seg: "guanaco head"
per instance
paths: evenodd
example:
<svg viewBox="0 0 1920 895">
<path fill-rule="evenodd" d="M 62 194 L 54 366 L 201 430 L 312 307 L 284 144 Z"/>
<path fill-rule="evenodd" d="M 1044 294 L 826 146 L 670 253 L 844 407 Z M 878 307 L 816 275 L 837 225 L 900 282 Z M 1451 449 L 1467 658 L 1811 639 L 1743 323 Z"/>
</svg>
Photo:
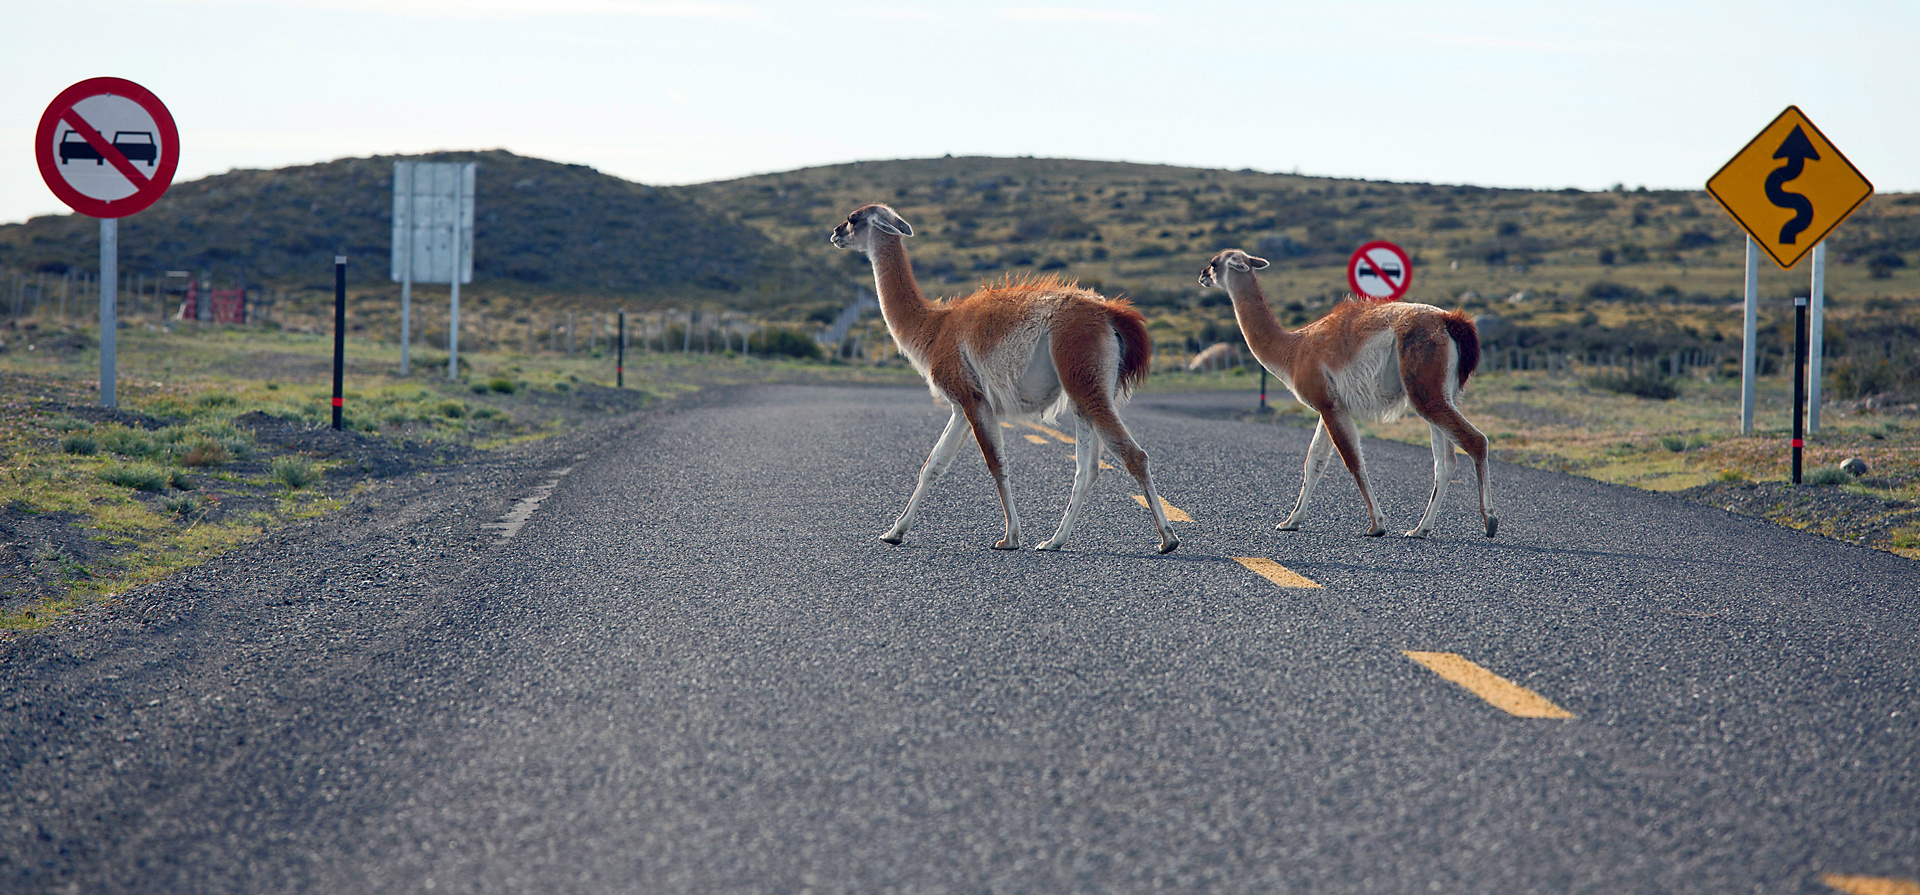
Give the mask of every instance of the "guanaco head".
<svg viewBox="0 0 1920 895">
<path fill-rule="evenodd" d="M 1263 269 L 1270 265 L 1267 260 L 1250 255 L 1239 249 L 1226 249 L 1214 255 L 1200 273 L 1198 283 L 1204 287 L 1210 287 L 1223 284 L 1228 269 L 1244 271 Z"/>
<path fill-rule="evenodd" d="M 847 219 L 836 227 L 830 236 L 830 242 L 838 248 L 852 248 L 864 251 L 870 247 L 874 231 L 905 237 L 913 236 L 913 228 L 891 208 L 882 204 L 869 204 L 856 209 L 848 215 Z"/>
</svg>

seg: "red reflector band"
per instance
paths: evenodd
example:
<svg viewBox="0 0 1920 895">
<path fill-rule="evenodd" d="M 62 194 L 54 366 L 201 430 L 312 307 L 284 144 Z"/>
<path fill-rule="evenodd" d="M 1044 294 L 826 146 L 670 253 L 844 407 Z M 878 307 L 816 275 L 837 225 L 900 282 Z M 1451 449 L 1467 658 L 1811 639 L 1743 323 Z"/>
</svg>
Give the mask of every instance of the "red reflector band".
<svg viewBox="0 0 1920 895">
<path fill-rule="evenodd" d="M 1796 448 L 1804 448 L 1803 439 L 1791 439 L 1791 447 Z"/>
<path fill-rule="evenodd" d="M 331 399 L 332 407 L 343 407 L 344 403 L 343 398 L 339 397 L 335 397 Z"/>
</svg>

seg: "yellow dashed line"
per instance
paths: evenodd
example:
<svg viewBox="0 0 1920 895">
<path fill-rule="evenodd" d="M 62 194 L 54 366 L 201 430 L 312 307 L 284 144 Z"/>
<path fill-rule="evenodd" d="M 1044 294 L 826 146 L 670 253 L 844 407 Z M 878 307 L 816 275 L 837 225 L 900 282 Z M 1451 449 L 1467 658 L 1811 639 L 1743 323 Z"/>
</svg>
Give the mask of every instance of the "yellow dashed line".
<svg viewBox="0 0 1920 895">
<path fill-rule="evenodd" d="M 1822 881 L 1830 887 L 1854 895 L 1920 895 L 1920 884 L 1910 879 L 1881 877 L 1853 876 L 1829 874 L 1822 876 Z"/>
<path fill-rule="evenodd" d="M 1163 497 L 1159 499 L 1162 510 L 1169 521 L 1178 522 L 1191 522 L 1195 521 L 1187 513 L 1170 504 Z M 1143 495 L 1133 495 L 1133 499 L 1143 508 L 1147 506 L 1147 498 Z"/>
<path fill-rule="evenodd" d="M 1031 434 L 1025 434 L 1024 438 L 1031 443 L 1044 445 L 1049 443 L 1046 438 L 1037 435 Z"/>
<path fill-rule="evenodd" d="M 1247 569 L 1281 587 L 1300 589 L 1320 589 L 1321 585 L 1269 559 L 1253 557 L 1230 557 Z"/>
<path fill-rule="evenodd" d="M 1046 434 L 1056 439 L 1063 444 L 1076 444 L 1075 439 L 1058 430 L 1035 423 L 1029 422 L 1023 424 L 1035 430 Z"/>
<path fill-rule="evenodd" d="M 1447 680 L 1462 686 L 1496 707 L 1518 717 L 1562 719 L 1573 719 L 1574 715 L 1534 692 L 1499 676 L 1455 653 L 1426 652 L 1407 650 L 1404 654 Z"/>
<path fill-rule="evenodd" d="M 1099 469 L 1106 470 L 1113 470 L 1117 468 L 1103 460 L 1099 460 L 1098 465 Z M 1073 460 L 1077 462 L 1077 457 L 1071 454 L 1065 455 L 1069 460 Z"/>
</svg>

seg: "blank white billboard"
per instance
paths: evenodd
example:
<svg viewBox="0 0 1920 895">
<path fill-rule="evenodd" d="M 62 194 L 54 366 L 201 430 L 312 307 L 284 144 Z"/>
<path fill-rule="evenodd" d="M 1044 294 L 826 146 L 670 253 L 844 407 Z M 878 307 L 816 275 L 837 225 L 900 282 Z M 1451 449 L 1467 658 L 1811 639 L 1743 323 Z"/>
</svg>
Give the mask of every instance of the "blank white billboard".
<svg viewBox="0 0 1920 895">
<path fill-rule="evenodd" d="M 461 283 L 472 282 L 475 163 L 395 161 L 394 175 L 391 278 L 397 282 L 407 279 L 409 257 L 412 283 L 452 283 L 456 229 Z"/>
</svg>

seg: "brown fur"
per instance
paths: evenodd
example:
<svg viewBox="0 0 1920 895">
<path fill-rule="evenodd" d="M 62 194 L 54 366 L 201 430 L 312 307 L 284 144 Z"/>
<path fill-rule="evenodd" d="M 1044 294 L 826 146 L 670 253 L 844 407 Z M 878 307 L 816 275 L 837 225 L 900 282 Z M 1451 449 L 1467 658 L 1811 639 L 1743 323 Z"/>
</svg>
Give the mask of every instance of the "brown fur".
<svg viewBox="0 0 1920 895">
<path fill-rule="evenodd" d="M 1481 511 L 1486 536 L 1494 537 L 1498 521 L 1490 507 L 1486 438 L 1454 408 L 1446 378 L 1450 345 L 1455 358 L 1456 388 L 1464 385 L 1478 364 L 1480 350 L 1476 327 L 1464 313 L 1414 303 L 1343 301 L 1320 319 L 1289 333 L 1274 317 L 1254 273 L 1268 263 L 1234 248 L 1216 254 L 1200 274 L 1200 285 L 1226 287 L 1233 302 L 1237 321 L 1256 359 L 1289 383 L 1297 398 L 1321 414 L 1321 423 L 1309 452 L 1301 497 L 1282 529 L 1298 528 L 1330 442 L 1355 480 L 1369 516 L 1368 535 L 1382 535 L 1381 517 L 1369 489 L 1355 414 L 1390 413 L 1399 406 L 1397 394 L 1403 394 L 1407 405 L 1432 425 L 1436 486 L 1425 516 L 1409 536 L 1425 537 L 1444 497 L 1455 444 L 1472 458 L 1479 478 Z M 1388 360 L 1397 361 L 1400 379 L 1398 392 L 1383 387 L 1366 370 L 1384 368 Z M 1392 329 L 1394 358 L 1380 358 L 1376 338 Z"/>
<path fill-rule="evenodd" d="M 1477 332 L 1477 328 L 1472 319 L 1461 310 L 1447 311 L 1443 317 L 1447 330 L 1457 347 L 1458 353 L 1458 385 L 1464 386 L 1472 374 L 1476 371 L 1481 352 Z"/>
<path fill-rule="evenodd" d="M 1055 275 L 1001 279 L 965 296 L 942 301 L 927 301 L 914 278 L 902 239 L 913 230 L 896 212 L 882 204 L 856 208 L 830 237 L 834 246 L 863 249 L 872 263 L 883 316 L 894 338 L 936 392 L 955 405 L 956 416 L 930 456 L 906 511 L 881 540 L 898 545 L 910 527 L 929 485 L 950 463 L 960 418 L 971 428 L 1001 499 L 1008 533 L 996 547 L 1020 547 L 1020 527 L 1000 458 L 1000 416 L 1032 414 L 1059 407 L 1054 397 L 1063 397 L 1078 421 L 1096 433 L 1077 444 L 1075 487 L 1060 528 L 1041 548 L 1056 549 L 1065 541 L 1094 474 L 1101 444 L 1113 450 L 1147 493 L 1149 509 L 1161 538 L 1160 552 L 1172 551 L 1179 543 L 1168 524 L 1149 475 L 1146 452 L 1134 442 L 1114 407 L 1117 397 L 1142 382 L 1151 366 L 1151 345 L 1142 316 L 1125 301 L 1110 300 Z M 1026 340 L 1043 336 L 1052 375 L 1042 379 L 1044 367 L 1037 364 L 1041 343 Z M 1120 356 L 1110 356 L 1116 340 Z"/>
</svg>

